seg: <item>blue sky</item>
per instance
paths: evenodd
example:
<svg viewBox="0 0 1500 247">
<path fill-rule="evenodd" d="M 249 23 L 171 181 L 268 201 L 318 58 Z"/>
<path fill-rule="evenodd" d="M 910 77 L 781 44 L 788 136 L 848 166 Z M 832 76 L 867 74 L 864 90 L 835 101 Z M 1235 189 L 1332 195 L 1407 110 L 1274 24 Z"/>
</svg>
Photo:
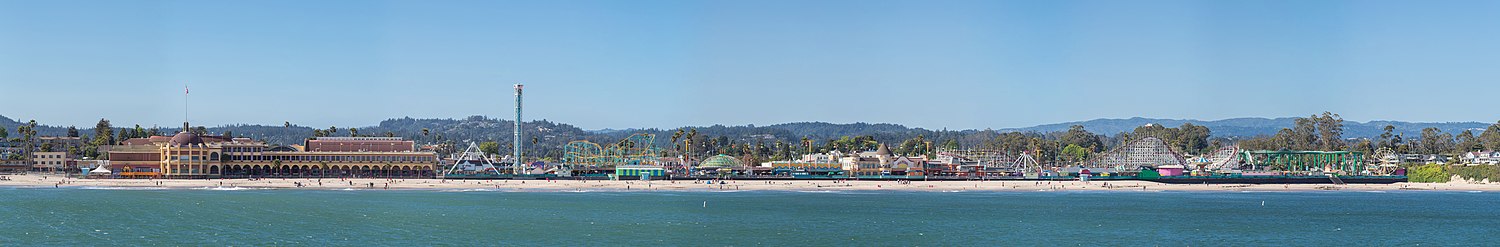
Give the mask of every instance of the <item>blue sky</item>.
<svg viewBox="0 0 1500 247">
<path fill-rule="evenodd" d="M 527 83 L 527 118 L 571 123 L 586 129 L 726 124 L 769 124 L 800 121 L 882 122 L 937 129 L 1003 128 L 1088 119 L 1142 117 L 1206 119 L 1301 116 L 1332 110 L 1350 120 L 1493 121 L 1500 113 L 1493 100 L 1500 87 L 1500 1 L 884 1 L 876 0 L 768 1 L 54 1 L 0 0 L 0 97 L 0 115 L 52 124 L 90 126 L 101 117 L 119 124 L 176 126 L 183 119 L 182 86 L 192 87 L 191 117 L 196 126 L 238 123 L 364 126 L 398 116 L 455 118 L 478 114 L 511 119 L 511 84 Z"/>
</svg>

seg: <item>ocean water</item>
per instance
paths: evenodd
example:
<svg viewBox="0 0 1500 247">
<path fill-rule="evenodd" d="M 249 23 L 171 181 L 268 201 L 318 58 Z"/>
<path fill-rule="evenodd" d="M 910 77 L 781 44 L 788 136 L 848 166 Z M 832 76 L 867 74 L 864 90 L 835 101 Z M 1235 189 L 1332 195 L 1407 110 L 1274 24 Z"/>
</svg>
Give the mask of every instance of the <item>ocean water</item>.
<svg viewBox="0 0 1500 247">
<path fill-rule="evenodd" d="M 600 245 L 779 246 L 1123 246 L 1394 246 L 1398 245 L 1479 246 L 1500 244 L 1500 193 L 1488 192 L 1067 192 L 793 192 L 757 191 L 719 192 L 580 192 L 234 190 L 60 189 L 0 188 L 0 246 L 75 246 L 80 245 L 183 246 L 228 245 L 368 246 L 373 245 L 422 246 Z"/>
</svg>

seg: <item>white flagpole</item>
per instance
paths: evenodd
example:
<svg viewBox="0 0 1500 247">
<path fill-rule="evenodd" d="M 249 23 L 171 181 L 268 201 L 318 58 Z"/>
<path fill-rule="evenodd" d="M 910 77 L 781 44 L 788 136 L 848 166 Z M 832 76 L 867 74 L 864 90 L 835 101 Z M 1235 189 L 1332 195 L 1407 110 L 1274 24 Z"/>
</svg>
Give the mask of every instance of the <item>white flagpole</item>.
<svg viewBox="0 0 1500 247">
<path fill-rule="evenodd" d="M 189 126 L 189 101 L 188 97 L 190 92 L 189 88 L 185 83 L 184 88 L 184 127 L 183 132 L 188 132 L 190 127 Z"/>
</svg>

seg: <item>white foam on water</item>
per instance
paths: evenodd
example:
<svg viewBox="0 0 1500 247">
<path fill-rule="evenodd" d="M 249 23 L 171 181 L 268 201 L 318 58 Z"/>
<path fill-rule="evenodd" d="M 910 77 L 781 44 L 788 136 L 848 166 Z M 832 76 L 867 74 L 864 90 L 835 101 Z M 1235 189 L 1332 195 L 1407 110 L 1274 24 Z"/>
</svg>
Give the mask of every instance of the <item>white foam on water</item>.
<svg viewBox="0 0 1500 247">
<path fill-rule="evenodd" d="M 492 189 L 486 188 L 488 189 L 454 189 L 438 190 L 438 192 L 496 192 L 501 191 L 503 190 L 497 189 Z"/>
<path fill-rule="evenodd" d="M 75 187 L 79 189 L 98 190 L 166 190 L 171 188 L 163 187 L 120 187 L 98 186 L 85 186 L 81 187 Z"/>
<path fill-rule="evenodd" d="M 823 190 L 799 190 L 795 192 L 810 193 L 838 193 L 841 191 Z"/>
<path fill-rule="evenodd" d="M 199 188 L 192 188 L 198 190 L 203 190 L 226 191 L 232 191 L 253 190 L 268 190 L 273 188 L 261 188 L 239 187 L 201 187 Z"/>
</svg>

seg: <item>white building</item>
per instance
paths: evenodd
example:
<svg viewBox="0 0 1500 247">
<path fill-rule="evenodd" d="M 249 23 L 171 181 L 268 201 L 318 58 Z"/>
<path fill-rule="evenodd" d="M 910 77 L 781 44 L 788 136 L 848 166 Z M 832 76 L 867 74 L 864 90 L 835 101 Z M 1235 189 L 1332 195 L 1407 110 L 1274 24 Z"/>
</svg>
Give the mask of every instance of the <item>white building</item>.
<svg viewBox="0 0 1500 247">
<path fill-rule="evenodd" d="M 1487 164 L 1491 165 L 1500 164 L 1500 151 L 1483 151 L 1479 152 L 1470 152 L 1464 153 L 1461 157 L 1461 161 L 1466 164 Z"/>
</svg>

